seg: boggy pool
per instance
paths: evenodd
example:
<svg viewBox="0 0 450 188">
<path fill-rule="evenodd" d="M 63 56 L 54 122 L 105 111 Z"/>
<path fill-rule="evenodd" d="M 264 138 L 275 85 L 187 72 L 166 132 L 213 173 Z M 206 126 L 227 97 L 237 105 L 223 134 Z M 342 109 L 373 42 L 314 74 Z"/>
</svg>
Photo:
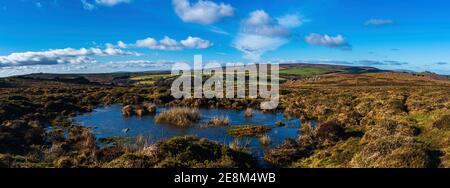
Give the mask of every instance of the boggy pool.
<svg viewBox="0 0 450 188">
<path fill-rule="evenodd" d="M 244 115 L 245 111 L 241 110 L 207 109 L 200 109 L 202 116 L 201 122 L 189 128 L 181 128 L 165 124 L 161 124 L 155 123 L 154 119 L 155 115 L 139 117 L 134 116 L 130 117 L 123 117 L 121 111 L 123 106 L 119 105 L 113 105 L 95 109 L 93 112 L 80 115 L 74 118 L 75 122 L 83 126 L 87 126 L 94 127 L 93 131 L 97 139 L 116 137 L 124 137 L 133 138 L 139 136 L 143 136 L 152 142 L 156 142 L 165 139 L 176 136 L 195 135 L 202 138 L 205 138 L 225 144 L 236 143 L 243 145 L 247 145 L 252 154 L 261 162 L 263 161 L 264 152 L 268 149 L 283 143 L 285 138 L 290 138 L 295 139 L 299 136 L 297 132 L 302 124 L 298 118 L 290 118 L 285 116 L 281 113 L 266 113 L 254 110 L 253 117 L 247 119 Z M 231 126 L 250 125 L 264 125 L 269 126 L 273 129 L 267 134 L 270 138 L 271 142 L 269 146 L 263 146 L 258 137 L 253 137 L 235 138 L 227 134 L 227 126 L 203 128 L 199 126 L 216 117 L 228 117 Z M 281 127 L 275 126 L 277 120 L 282 122 L 287 126 Z M 157 109 L 157 114 L 168 108 L 162 107 Z"/>
</svg>

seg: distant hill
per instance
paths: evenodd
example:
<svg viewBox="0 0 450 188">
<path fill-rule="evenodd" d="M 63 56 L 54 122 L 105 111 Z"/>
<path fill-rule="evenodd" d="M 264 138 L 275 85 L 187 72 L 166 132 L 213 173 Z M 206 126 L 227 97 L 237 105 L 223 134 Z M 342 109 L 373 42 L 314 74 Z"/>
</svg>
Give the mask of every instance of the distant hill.
<svg viewBox="0 0 450 188">
<path fill-rule="evenodd" d="M 9 77 L 12 78 L 27 79 L 62 82 L 66 83 L 83 84 L 120 85 L 127 86 L 132 85 L 138 82 L 140 78 L 146 77 L 154 75 L 159 76 L 166 74 L 170 74 L 170 71 L 149 71 L 145 72 L 126 72 L 104 73 L 94 73 L 72 74 L 60 74 L 40 73 Z M 354 74 L 393 72 L 408 74 L 419 77 L 427 77 L 435 79 L 450 79 L 450 77 L 429 72 L 425 72 L 419 73 L 410 71 L 402 70 L 395 71 L 383 70 L 372 67 L 362 66 L 333 65 L 325 64 L 292 63 L 291 63 L 289 64 L 280 64 L 280 74 L 283 78 L 290 79 L 296 79 L 304 77 L 337 73 Z M 0 81 L 0 86 L 6 87 L 9 83 Z"/>
<path fill-rule="evenodd" d="M 345 72 L 355 74 L 370 73 L 385 72 L 389 72 L 389 71 L 378 69 L 373 67 L 359 66 L 352 66 L 338 65 L 318 64 L 297 63 L 292 63 L 294 64 L 280 64 L 280 68 L 285 69 L 293 69 L 308 68 L 325 69 L 334 70 L 338 70 L 341 72 Z"/>
</svg>

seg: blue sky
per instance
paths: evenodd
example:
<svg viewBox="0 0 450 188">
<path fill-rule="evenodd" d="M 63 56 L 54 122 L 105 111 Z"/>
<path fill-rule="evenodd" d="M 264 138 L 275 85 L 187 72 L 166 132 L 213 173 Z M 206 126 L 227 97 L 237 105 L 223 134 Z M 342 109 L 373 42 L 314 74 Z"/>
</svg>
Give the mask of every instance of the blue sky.
<svg viewBox="0 0 450 188">
<path fill-rule="evenodd" d="M 212 0 L 208 1 L 188 0 L 1 0 L 0 5 L 0 76 L 4 76 L 37 72 L 88 72 L 141 71 L 163 69 L 169 69 L 174 62 L 191 62 L 196 54 L 203 55 L 204 60 L 224 63 L 229 62 L 301 62 L 372 66 L 385 69 L 401 69 L 417 71 L 431 71 L 443 74 L 450 74 L 450 2 L 446 0 L 304 0 Z"/>
</svg>

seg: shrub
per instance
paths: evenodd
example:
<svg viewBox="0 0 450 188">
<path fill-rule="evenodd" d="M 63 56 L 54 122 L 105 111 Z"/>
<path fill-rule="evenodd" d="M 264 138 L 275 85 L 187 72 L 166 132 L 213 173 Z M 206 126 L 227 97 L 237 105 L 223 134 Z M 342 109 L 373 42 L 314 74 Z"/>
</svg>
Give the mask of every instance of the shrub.
<svg viewBox="0 0 450 188">
<path fill-rule="evenodd" d="M 200 121 L 201 119 L 201 114 L 199 110 L 197 109 L 184 108 L 180 107 L 176 107 L 162 112 L 155 117 L 155 121 L 158 123 L 165 123 L 173 125 L 180 127 L 186 127 L 191 126 L 195 123 Z"/>
</svg>

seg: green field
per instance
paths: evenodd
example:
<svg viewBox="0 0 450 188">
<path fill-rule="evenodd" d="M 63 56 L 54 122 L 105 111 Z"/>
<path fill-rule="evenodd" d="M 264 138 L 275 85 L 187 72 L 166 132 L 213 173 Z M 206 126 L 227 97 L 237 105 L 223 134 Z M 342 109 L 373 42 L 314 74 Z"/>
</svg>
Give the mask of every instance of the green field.
<svg viewBox="0 0 450 188">
<path fill-rule="evenodd" d="M 172 77 L 172 75 L 170 74 L 152 74 L 148 75 L 139 76 L 133 77 L 129 79 L 136 81 L 137 83 L 135 84 L 140 85 L 150 85 L 157 81 L 162 79 L 166 79 Z"/>
</svg>

